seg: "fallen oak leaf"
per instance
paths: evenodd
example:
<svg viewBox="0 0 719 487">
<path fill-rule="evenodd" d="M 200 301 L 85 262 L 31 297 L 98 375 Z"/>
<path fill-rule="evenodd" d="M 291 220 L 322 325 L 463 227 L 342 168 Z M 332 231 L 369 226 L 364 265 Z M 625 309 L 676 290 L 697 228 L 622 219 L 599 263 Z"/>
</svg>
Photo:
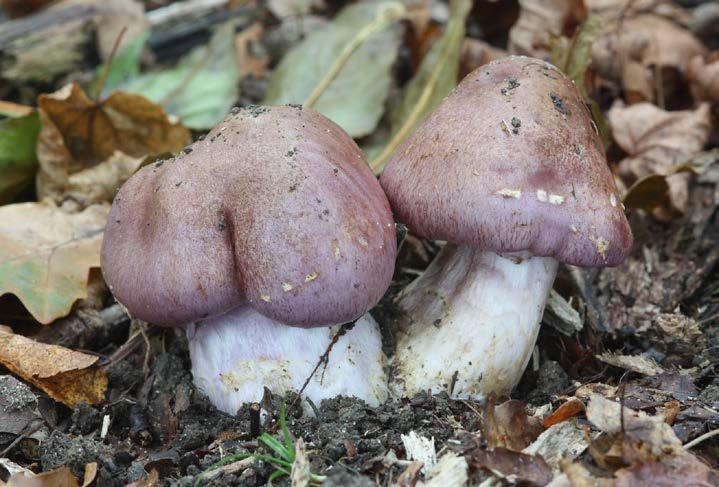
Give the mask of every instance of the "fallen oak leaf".
<svg viewBox="0 0 719 487">
<path fill-rule="evenodd" d="M 8 480 L 4 487 L 79 487 L 77 479 L 68 467 L 62 467 L 48 472 L 44 472 L 36 475 L 31 473 L 22 472 L 12 475 Z"/>
<path fill-rule="evenodd" d="M 706 61 L 703 56 L 697 56 L 690 61 L 688 68 L 688 76 L 690 84 L 690 89 L 695 100 L 700 101 L 708 101 L 719 105 L 719 51 L 715 51 Z"/>
<path fill-rule="evenodd" d="M 543 428 L 538 418 L 527 416 L 524 403 L 518 400 L 509 400 L 496 407 L 494 398 L 490 398 L 487 403 L 484 419 L 484 434 L 487 442 L 487 446 L 490 450 L 499 447 L 505 447 L 512 450 L 521 451 L 537 439 Z"/>
<path fill-rule="evenodd" d="M 471 453 L 470 461 L 473 466 L 487 470 L 500 478 L 509 480 L 513 483 L 519 482 L 534 486 L 543 486 L 548 484 L 553 478 L 552 470 L 541 456 L 523 453 L 500 447 L 490 451 L 478 448 Z"/>
<path fill-rule="evenodd" d="M 94 205 L 79 213 L 70 214 L 63 211 L 50 201 L 38 203 L 23 203 L 0 207 L 0 294 L 11 293 L 18 297 L 28 310 L 40 323 L 47 324 L 58 318 L 68 314 L 76 300 L 87 297 L 89 269 L 100 267 L 100 249 L 109 207 L 105 205 Z"/>
<path fill-rule="evenodd" d="M 549 416 L 543 420 L 543 426 L 547 428 L 572 418 L 584 412 L 585 411 L 585 407 L 582 401 L 576 397 L 571 397 L 556 409 L 557 410 Z"/>
<path fill-rule="evenodd" d="M 108 160 L 118 150 L 132 157 L 141 157 L 166 152 L 179 152 L 190 140 L 189 131 L 179 123 L 170 119 L 161 107 L 143 96 L 118 91 L 101 101 L 92 100 L 77 84 L 70 84 L 51 94 L 41 95 L 38 100 L 40 115 L 40 131 L 38 139 L 37 154 L 40 168 L 37 178 L 38 197 L 42 198 L 48 196 L 60 201 L 65 197 L 65 187 L 71 175 Z M 116 181 L 118 187 L 125 181 Z"/>
<path fill-rule="evenodd" d="M 13 373 L 47 393 L 52 398 L 72 408 L 80 402 L 95 404 L 103 401 L 108 380 L 104 371 L 97 367 L 98 357 L 85 354 L 58 346 L 36 342 L 26 337 L 15 334 L 3 327 L 0 330 L 0 363 Z"/>
<path fill-rule="evenodd" d="M 626 107 L 621 101 L 617 101 L 608 112 L 608 116 L 614 140 L 629 155 L 619 163 L 619 175 L 631 185 L 646 177 L 653 175 L 665 176 L 668 198 L 660 207 L 649 201 L 645 206 L 654 206 L 653 216 L 663 220 L 667 220 L 678 214 L 683 214 L 688 204 L 688 189 L 689 175 L 679 171 L 674 167 L 679 163 L 699 153 L 708 139 L 711 128 L 709 105 L 704 103 L 694 110 L 676 111 L 669 112 L 649 103 L 639 103 Z M 656 179 L 650 183 L 643 183 L 656 185 Z M 655 190 L 660 192 L 664 189 L 660 187 Z M 630 203 L 639 204 L 629 199 Z"/>
<path fill-rule="evenodd" d="M 686 78 L 689 60 L 698 55 L 702 55 L 707 51 L 703 44 L 685 28 L 674 21 L 682 16 L 683 10 L 677 6 L 671 6 L 664 2 L 656 2 L 641 9 L 632 6 L 632 0 L 621 0 L 617 2 L 607 2 L 603 0 L 589 0 L 588 5 L 592 13 L 600 12 L 604 18 L 602 35 L 592 45 L 592 67 L 602 77 L 618 83 L 629 90 L 629 95 L 633 101 L 657 101 L 662 105 L 665 97 L 672 95 L 682 85 L 681 80 Z M 605 4 L 617 4 L 614 8 Z"/>
<path fill-rule="evenodd" d="M 509 41 L 508 48 L 510 53 L 532 56 L 549 61 L 551 56 L 551 48 L 552 40 L 566 34 L 570 34 L 579 23 L 583 21 L 586 15 L 586 8 L 582 0 L 519 0 L 520 10 L 519 18 L 509 32 Z"/>
</svg>

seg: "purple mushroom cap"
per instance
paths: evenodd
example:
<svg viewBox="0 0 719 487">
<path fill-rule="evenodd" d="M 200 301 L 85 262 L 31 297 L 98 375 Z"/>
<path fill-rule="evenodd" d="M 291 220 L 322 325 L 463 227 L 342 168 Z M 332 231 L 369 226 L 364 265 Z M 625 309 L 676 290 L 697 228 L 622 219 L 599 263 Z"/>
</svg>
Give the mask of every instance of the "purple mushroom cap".
<svg viewBox="0 0 719 487">
<path fill-rule="evenodd" d="M 158 324 L 179 325 L 224 313 L 247 302 L 265 316 L 290 325 L 310 327 L 330 325 L 355 320 L 378 302 L 391 281 L 396 251 L 394 224 L 387 200 L 355 142 L 336 124 L 314 111 L 284 106 L 280 107 L 255 107 L 237 112 L 220 122 L 204 139 L 196 142 L 175 158 L 144 167 L 124 184 L 114 201 L 108 221 L 102 251 L 102 271 L 114 295 L 133 316 Z"/>
<path fill-rule="evenodd" d="M 514 56 L 492 62 L 471 72 L 398 150 L 381 177 L 381 183 L 390 201 L 397 220 L 406 224 L 419 235 L 498 252 L 528 251 L 537 256 L 553 257 L 562 262 L 582 266 L 611 266 L 620 264 L 631 250 L 632 236 L 611 172 L 607 165 L 602 144 L 588 110 L 575 86 L 553 65 L 534 58 Z"/>
</svg>

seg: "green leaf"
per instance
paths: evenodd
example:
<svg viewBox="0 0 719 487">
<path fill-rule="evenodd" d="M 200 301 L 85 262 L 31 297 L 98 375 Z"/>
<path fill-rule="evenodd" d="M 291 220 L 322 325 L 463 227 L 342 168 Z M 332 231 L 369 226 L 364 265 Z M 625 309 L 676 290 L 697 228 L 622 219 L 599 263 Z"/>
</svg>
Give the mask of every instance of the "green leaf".
<svg viewBox="0 0 719 487">
<path fill-rule="evenodd" d="M 377 171 L 381 171 L 385 161 L 401 143 L 452 90 L 457 84 L 461 48 L 465 35 L 465 20 L 472 6 L 471 0 L 452 0 L 450 4 L 450 18 L 442 36 L 431 48 L 423 59 L 414 77 L 409 81 L 404 90 L 401 102 L 390 114 L 391 134 L 386 145 L 368 149 L 368 156 L 372 161 L 371 167 Z"/>
<path fill-rule="evenodd" d="M 112 91 L 118 89 L 124 84 L 140 75 L 140 59 L 146 42 L 149 37 L 150 32 L 146 31 L 135 38 L 115 56 L 111 61 L 103 89 L 103 97 L 108 95 Z M 96 81 L 101 78 L 107 66 L 102 64 L 96 71 Z M 95 93 L 95 87 L 93 82 L 93 87 L 88 91 L 93 94 Z"/>
<path fill-rule="evenodd" d="M 571 39 L 564 37 L 559 37 L 552 42 L 552 63 L 565 73 L 567 77 L 574 81 L 584 99 L 588 99 L 585 87 L 585 78 L 586 72 L 592 61 L 592 46 L 601 33 L 603 19 L 599 15 L 590 14 L 582 25 L 578 27 L 574 35 Z"/>
<path fill-rule="evenodd" d="M 346 63 L 318 99 L 314 108 L 341 126 L 353 137 L 364 136 L 373 131 L 383 113 L 385 100 L 392 81 L 391 68 L 396 59 L 401 39 L 402 28 L 398 23 L 394 23 L 370 37 L 350 55 Z M 363 2 L 346 7 L 328 26 L 312 33 L 286 54 L 272 75 L 264 104 L 303 104 L 340 56 L 344 49 L 362 30 L 375 21 L 386 9 L 395 6 L 397 2 Z"/>
<path fill-rule="evenodd" d="M 36 145 L 40 125 L 37 111 L 22 117 L 7 119 L 0 121 L 0 204 L 10 202 L 18 193 L 32 182 L 37 168 Z"/>
<path fill-rule="evenodd" d="M 162 105 L 168 113 L 179 117 L 185 126 L 198 130 L 209 129 L 225 116 L 238 98 L 239 92 L 240 69 L 236 63 L 234 41 L 234 20 L 220 26 L 213 35 L 208 45 L 196 48 L 180 60 L 174 68 L 144 73 L 114 87 L 119 90 L 140 94 Z"/>
<path fill-rule="evenodd" d="M 575 83 L 584 100 L 588 104 L 601 139 L 606 150 L 610 144 L 609 127 L 601 110 L 596 102 L 590 99 L 586 90 L 585 81 L 586 73 L 592 61 L 592 46 L 601 33 L 604 19 L 600 16 L 595 14 L 590 14 L 582 25 L 578 27 L 572 38 L 560 37 L 553 40 L 551 48 L 551 62 L 560 69 L 570 79 Z"/>
</svg>

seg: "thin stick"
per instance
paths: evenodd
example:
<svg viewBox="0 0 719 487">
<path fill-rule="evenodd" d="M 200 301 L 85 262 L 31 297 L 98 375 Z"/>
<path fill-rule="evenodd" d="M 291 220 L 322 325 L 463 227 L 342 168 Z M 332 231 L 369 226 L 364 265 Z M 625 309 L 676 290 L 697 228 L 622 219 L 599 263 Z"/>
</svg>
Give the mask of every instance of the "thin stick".
<svg viewBox="0 0 719 487">
<path fill-rule="evenodd" d="M 345 335 L 347 331 L 351 330 L 355 326 L 356 321 L 344 324 L 332 338 L 325 351 L 318 361 L 316 365 L 304 382 L 297 395 L 290 406 L 294 405 L 296 401 L 303 393 L 312 378 L 320 366 L 320 365 L 328 363 L 329 356 L 334 346 L 341 336 Z"/>
<path fill-rule="evenodd" d="M 28 115 L 34 111 L 34 108 L 29 106 L 19 104 L 7 101 L 0 100 L 0 114 L 12 117 L 19 117 Z"/>
<path fill-rule="evenodd" d="M 719 435 L 719 429 L 715 429 L 704 434 L 687 443 L 682 447 L 687 450 L 699 444 L 708 439 Z"/>
<path fill-rule="evenodd" d="M 381 8 L 378 12 L 374 20 L 359 31 L 345 46 L 337 59 L 309 96 L 304 103 L 304 108 L 313 108 L 321 96 L 338 75 L 354 52 L 370 37 L 375 33 L 385 28 L 393 22 L 406 18 L 407 14 L 406 8 L 401 4 L 397 2 L 388 2 L 388 4 Z"/>
<path fill-rule="evenodd" d="M 127 30 L 127 26 L 124 26 L 119 33 L 116 39 L 109 56 L 107 61 L 104 67 L 103 72 L 96 86 L 95 95 L 95 103 L 98 103 L 101 95 L 104 88 L 105 83 L 109 74 L 109 71 L 122 39 Z"/>
</svg>

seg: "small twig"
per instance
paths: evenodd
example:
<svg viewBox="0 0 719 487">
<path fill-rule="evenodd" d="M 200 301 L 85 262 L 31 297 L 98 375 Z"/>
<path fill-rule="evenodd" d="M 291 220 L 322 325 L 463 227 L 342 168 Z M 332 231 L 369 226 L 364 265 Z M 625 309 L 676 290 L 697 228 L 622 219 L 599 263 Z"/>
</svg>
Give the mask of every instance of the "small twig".
<svg viewBox="0 0 719 487">
<path fill-rule="evenodd" d="M 43 425 L 43 421 L 38 418 L 32 420 L 31 424 L 35 422 L 38 423 L 34 425 L 25 432 L 21 434 L 6 447 L 0 454 L 0 458 L 5 457 L 19 442 L 33 434 L 40 429 Z"/>
<path fill-rule="evenodd" d="M 332 338 L 325 351 L 319 359 L 313 370 L 306 379 L 298 392 L 298 395 L 293 400 L 290 406 L 294 406 L 297 400 L 303 393 L 312 378 L 321 365 L 323 364 L 327 365 L 330 353 L 334 346 L 341 336 L 345 335 L 347 331 L 351 330 L 355 326 L 356 320 L 342 325 L 335 335 Z"/>
<path fill-rule="evenodd" d="M 97 83 L 95 93 L 94 100 L 96 104 L 98 104 L 106 81 L 109 74 L 109 71 L 122 39 L 127 30 L 127 26 L 124 26 L 119 33 L 116 39 L 104 68 L 101 76 Z"/>
<path fill-rule="evenodd" d="M 18 117 L 25 116 L 31 114 L 34 110 L 34 108 L 29 106 L 19 104 L 7 101 L 0 100 L 0 114 L 12 117 Z"/>
<path fill-rule="evenodd" d="M 392 23 L 407 17 L 407 9 L 400 2 L 388 2 L 385 6 L 381 7 L 378 11 L 375 19 L 359 31 L 345 46 L 339 56 L 308 97 L 304 103 L 304 108 L 313 108 L 321 96 L 346 64 L 354 52 L 370 37 L 377 32 L 382 30 Z"/>
<path fill-rule="evenodd" d="M 706 440 L 715 436 L 719 436 L 719 429 L 715 429 L 704 434 L 687 443 L 682 447 L 687 450 L 701 443 Z"/>
<path fill-rule="evenodd" d="M 146 348 L 143 361 L 143 371 L 145 379 L 148 377 L 150 369 L 149 365 L 151 350 L 151 344 L 149 338 L 145 329 L 145 324 L 142 322 L 138 322 L 138 327 L 141 334 L 145 343 Z"/>
</svg>

